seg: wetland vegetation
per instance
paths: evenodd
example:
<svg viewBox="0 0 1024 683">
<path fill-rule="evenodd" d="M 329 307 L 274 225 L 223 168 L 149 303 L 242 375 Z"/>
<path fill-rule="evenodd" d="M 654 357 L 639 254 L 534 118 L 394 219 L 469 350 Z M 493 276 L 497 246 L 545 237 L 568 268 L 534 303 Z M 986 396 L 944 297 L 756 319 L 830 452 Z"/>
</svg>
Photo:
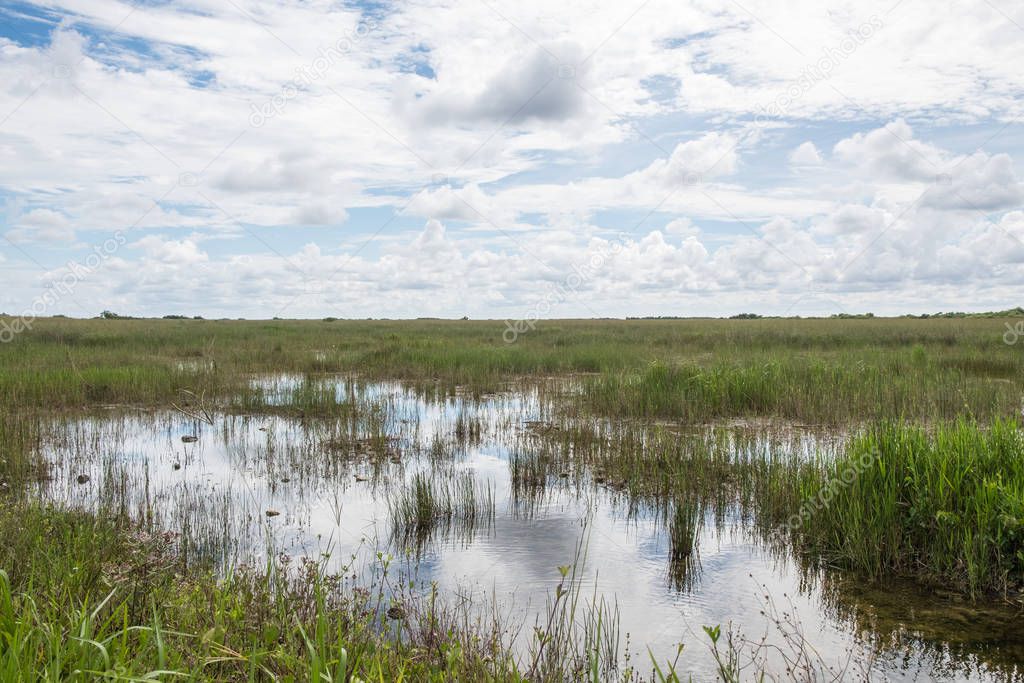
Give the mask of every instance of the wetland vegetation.
<svg viewBox="0 0 1024 683">
<path fill-rule="evenodd" d="M 509 345 L 500 322 L 487 321 L 261 321 L 40 319 L 0 350 L 0 679 L 129 680 L 183 676 L 204 680 L 747 680 L 763 675 L 811 680 L 906 676 L 1010 681 L 1024 674 L 1024 636 L 1017 627 L 1024 604 L 1024 443 L 1020 423 L 1024 381 L 1024 352 L 1003 342 L 1003 318 L 547 321 Z"/>
</svg>

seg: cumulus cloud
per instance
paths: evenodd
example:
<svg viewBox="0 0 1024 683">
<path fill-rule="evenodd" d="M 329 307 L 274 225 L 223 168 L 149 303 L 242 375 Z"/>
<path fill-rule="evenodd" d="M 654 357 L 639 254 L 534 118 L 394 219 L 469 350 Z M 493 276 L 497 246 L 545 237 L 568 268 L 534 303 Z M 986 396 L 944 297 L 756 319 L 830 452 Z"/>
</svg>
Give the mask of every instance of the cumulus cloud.
<svg viewBox="0 0 1024 683">
<path fill-rule="evenodd" d="M 914 139 L 913 129 L 902 119 L 898 119 L 882 127 L 865 133 L 857 133 L 836 143 L 833 153 L 837 159 L 850 165 L 863 174 L 890 180 L 903 181 L 933 182 L 946 170 L 950 157 L 937 147 Z"/>
<path fill-rule="evenodd" d="M 493 197 L 486 194 L 476 183 L 469 183 L 460 188 L 452 188 L 449 184 L 433 189 L 426 189 L 416 194 L 405 209 L 405 213 L 442 220 L 455 220 L 500 223 L 506 223 L 515 219 L 512 212 L 496 204 Z"/>
<path fill-rule="evenodd" d="M 190 239 L 180 240 L 168 240 L 156 235 L 150 235 L 130 244 L 130 248 L 141 249 L 147 258 L 153 261 L 174 266 L 186 266 L 209 261 L 208 255 L 200 250 L 197 244 Z"/>
<path fill-rule="evenodd" d="M 586 268 L 587 278 L 550 315 L 632 314 L 664 311 L 664 301 L 689 302 L 683 313 L 719 314 L 721 305 L 746 310 L 755 303 L 772 301 L 780 313 L 811 291 L 824 292 L 839 302 L 847 294 L 885 289 L 876 310 L 885 311 L 893 292 L 912 287 L 954 286 L 971 276 L 974 288 L 1000 288 L 1020 279 L 1024 261 L 1024 217 L 1017 211 L 998 223 L 977 221 L 958 239 L 921 250 L 920 244 L 906 246 L 907 237 L 927 226 L 924 217 L 911 217 L 878 241 L 878 249 L 856 258 L 878 235 L 817 236 L 801 224 L 778 216 L 754 227 L 754 232 L 716 246 L 696 235 L 652 231 L 608 238 L 534 235 L 529 240 L 544 260 L 514 248 L 500 249 L 466 233 L 451 234 L 439 220 L 429 219 L 420 230 L 375 256 L 348 250 L 329 254 L 310 244 L 289 253 L 244 257 L 207 255 L 192 239 L 176 240 L 151 235 L 129 245 L 142 253 L 139 260 L 107 264 L 82 285 L 82 294 L 116 291 L 139 307 L 170 304 L 166 291 L 206 313 L 267 316 L 288 305 L 292 315 L 394 316 L 447 315 L 456 310 L 480 317 L 521 317 L 579 268 Z M 597 267 L 587 267 L 601 254 Z"/>
<path fill-rule="evenodd" d="M 844 204 L 818 222 L 814 226 L 814 232 L 821 234 L 840 236 L 874 234 L 881 230 L 893 219 L 892 215 L 882 209 L 861 204 Z"/>
<path fill-rule="evenodd" d="M 485 121 L 502 123 L 529 121 L 561 122 L 579 114 L 585 109 L 586 95 L 576 84 L 587 80 L 588 66 L 579 64 L 583 57 L 582 47 L 574 43 L 532 46 L 525 55 L 515 54 L 493 73 L 480 80 L 447 79 L 441 68 L 441 89 L 423 94 L 409 94 L 407 102 L 400 102 L 400 109 L 432 125 L 471 123 Z"/>
<path fill-rule="evenodd" d="M 795 166 L 816 166 L 822 164 L 822 158 L 819 151 L 813 142 L 806 141 L 793 150 L 789 156 L 790 163 Z"/>
<path fill-rule="evenodd" d="M 645 169 L 639 172 L 637 179 L 644 182 L 655 182 L 664 186 L 696 184 L 735 173 L 738 163 L 737 142 L 733 136 L 717 132 L 711 132 L 694 139 L 678 144 L 667 158 L 658 159 Z"/>
<path fill-rule="evenodd" d="M 14 228 L 7 233 L 8 239 L 17 242 L 44 242 L 57 243 L 70 241 L 74 238 L 75 232 L 68 218 L 60 212 L 44 208 L 35 208 L 24 213 L 15 219 Z"/>
<path fill-rule="evenodd" d="M 1006 154 L 989 155 L 979 151 L 955 163 L 950 173 L 940 177 L 935 188 L 927 193 L 923 204 L 934 208 L 986 211 L 1004 210 L 1024 205 L 1024 184 L 1017 178 L 1012 159 Z"/>
<path fill-rule="evenodd" d="M 318 159 L 311 151 L 301 151 L 291 150 L 285 153 L 279 153 L 254 165 L 239 163 L 229 164 L 215 179 L 215 184 L 218 188 L 234 192 L 324 191 L 330 186 L 330 176 L 336 165 L 325 159 Z"/>
<path fill-rule="evenodd" d="M 441 222 L 435 219 L 429 219 L 425 225 L 422 231 L 411 244 L 417 251 L 428 254 L 435 254 L 439 251 L 446 249 L 449 245 L 445 237 L 445 227 Z"/>
</svg>

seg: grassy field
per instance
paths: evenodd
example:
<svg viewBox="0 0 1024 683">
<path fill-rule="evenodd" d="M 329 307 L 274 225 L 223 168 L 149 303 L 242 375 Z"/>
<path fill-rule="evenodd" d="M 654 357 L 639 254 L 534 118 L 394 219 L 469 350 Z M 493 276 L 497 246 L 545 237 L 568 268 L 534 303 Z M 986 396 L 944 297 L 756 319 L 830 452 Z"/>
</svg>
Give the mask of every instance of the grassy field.
<svg viewBox="0 0 1024 683">
<path fill-rule="evenodd" d="M 0 349 L 0 393 L 11 407 L 81 408 L 107 403 L 164 405 L 184 386 L 222 398 L 234 396 L 251 374 L 269 372 L 340 372 L 482 391 L 498 389 L 506 382 L 553 375 L 600 374 L 602 380 L 586 387 L 587 408 L 605 415 L 705 419 L 728 416 L 773 415 L 800 420 L 823 421 L 892 417 L 951 418 L 964 413 L 980 417 L 1011 414 L 1019 410 L 1024 356 L 1020 347 L 1004 344 L 1005 318 L 952 319 L 547 321 L 512 344 L 503 342 L 501 321 L 331 321 L 84 320 L 42 319 Z"/>
<path fill-rule="evenodd" d="M 117 514 L 89 515 L 41 505 L 28 492 L 47 473 L 37 457 L 41 423 L 55 414 L 79 414 L 114 405 L 288 415 L 300 418 L 353 419 L 354 405 L 304 382 L 273 403 L 250 382 L 263 373 L 343 373 L 366 379 L 400 379 L 428 394 L 476 394 L 534 386 L 551 405 L 552 424 L 512 461 L 513 480 L 526 493 L 572 473 L 583 480 L 614 486 L 665 511 L 678 585 L 684 585 L 699 523 L 705 513 L 739 500 L 769 535 L 813 557 L 880 582 L 894 575 L 949 586 L 978 601 L 1024 589 L 1024 447 L 1018 421 L 1024 389 L 1024 348 L 1003 342 L 1006 318 L 947 319 L 546 321 L 508 345 L 498 321 L 260 321 L 40 319 L 0 350 L 0 680 L 130 680 L 176 673 L 200 679 L 365 680 L 556 680 L 602 677 L 600 629 L 582 636 L 564 627 L 535 635 L 536 658 L 514 661 L 498 628 L 477 624 L 472 628 L 442 604 L 406 605 L 402 620 L 377 619 L 387 609 L 311 565 L 298 572 L 284 572 L 274 563 L 218 578 L 210 568 L 183 563 L 165 537 Z M 679 430 L 730 420 L 819 427 L 856 434 L 838 457 L 804 461 L 779 459 L 713 435 L 681 440 Z M 490 517 L 488 495 L 466 482 L 443 487 L 423 478 L 393 501 L 398 535 L 428 536 L 436 523 L 473 525 Z M 549 624 L 561 624 L 577 598 L 554 603 Z M 638 667 L 657 679 L 674 680 L 668 665 Z M 550 379 L 570 378 L 572 392 Z"/>
</svg>

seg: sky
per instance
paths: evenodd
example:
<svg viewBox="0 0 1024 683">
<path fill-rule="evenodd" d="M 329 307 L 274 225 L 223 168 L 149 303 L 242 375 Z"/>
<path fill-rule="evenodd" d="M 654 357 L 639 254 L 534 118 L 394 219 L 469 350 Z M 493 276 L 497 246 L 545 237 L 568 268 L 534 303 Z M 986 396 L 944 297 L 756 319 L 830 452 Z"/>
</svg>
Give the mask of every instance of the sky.
<svg viewBox="0 0 1024 683">
<path fill-rule="evenodd" d="M 804 315 L 1002 310 L 1022 304 L 1024 288 L 1024 4 L 1007 0 L 868 0 L 557 2 L 490 0 L 367 2 L 240 0 L 2 0 L 0 15 L 0 311 L 19 316 L 120 314 L 263 318 L 462 317 L 530 321 L 540 318 L 653 316 Z"/>
</svg>

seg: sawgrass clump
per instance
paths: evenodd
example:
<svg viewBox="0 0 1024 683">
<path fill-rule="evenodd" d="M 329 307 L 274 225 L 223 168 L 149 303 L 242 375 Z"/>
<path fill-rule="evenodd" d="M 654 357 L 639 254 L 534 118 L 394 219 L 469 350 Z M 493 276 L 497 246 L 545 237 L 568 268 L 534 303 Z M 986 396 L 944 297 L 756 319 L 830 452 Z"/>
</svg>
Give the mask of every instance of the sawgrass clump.
<svg viewBox="0 0 1024 683">
<path fill-rule="evenodd" d="M 893 576 L 909 576 L 979 596 L 986 593 L 1006 594 L 1024 589 L 1024 434 L 1015 420 L 996 420 L 986 427 L 967 419 L 937 426 L 933 431 L 900 422 L 885 422 L 854 438 L 842 456 L 830 463 L 815 480 L 805 485 L 804 500 L 817 502 L 800 525 L 810 545 L 834 564 L 854 569 L 878 581 Z"/>
</svg>

